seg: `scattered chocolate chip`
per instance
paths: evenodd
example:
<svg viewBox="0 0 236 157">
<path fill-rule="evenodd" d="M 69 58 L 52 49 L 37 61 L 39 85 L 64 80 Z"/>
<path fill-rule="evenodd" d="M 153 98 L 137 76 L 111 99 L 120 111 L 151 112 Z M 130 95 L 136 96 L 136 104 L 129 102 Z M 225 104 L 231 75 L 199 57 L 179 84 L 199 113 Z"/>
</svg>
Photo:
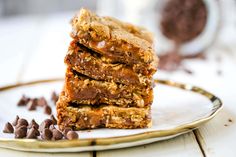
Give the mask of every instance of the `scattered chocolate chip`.
<svg viewBox="0 0 236 157">
<path fill-rule="evenodd" d="M 191 71 L 185 67 L 184 66 L 182 63 L 184 62 L 182 61 L 193 59 L 205 59 L 205 54 L 202 52 L 199 53 L 194 55 L 183 55 L 179 52 L 177 48 L 165 54 L 159 55 L 159 63 L 158 68 L 165 71 L 170 72 L 176 71 L 178 70 L 182 70 L 189 74 L 193 74 L 193 71 Z"/>
<path fill-rule="evenodd" d="M 67 127 L 65 129 L 64 127 L 63 133 L 65 137 L 69 131 L 72 131 L 72 128 L 68 127 Z"/>
<path fill-rule="evenodd" d="M 28 104 L 28 109 L 29 111 L 36 110 L 37 103 L 37 99 L 35 98 L 33 99 L 32 99 L 28 102 L 27 106 Z"/>
<path fill-rule="evenodd" d="M 51 95 L 51 99 L 54 103 L 55 105 L 56 103 L 57 102 L 59 97 L 57 93 L 54 91 L 53 91 Z"/>
<path fill-rule="evenodd" d="M 54 125 L 53 124 L 49 126 L 49 128 L 51 131 L 55 129 L 56 129 Z"/>
<path fill-rule="evenodd" d="M 50 119 L 46 119 L 40 124 L 39 129 L 39 131 L 42 132 L 45 128 L 49 128 L 49 126 L 53 124 L 52 120 Z"/>
<path fill-rule="evenodd" d="M 32 127 L 28 132 L 26 138 L 31 139 L 37 139 L 37 136 L 41 135 L 40 134 L 38 130 L 36 128 Z"/>
<path fill-rule="evenodd" d="M 12 125 L 8 122 L 5 124 L 5 126 L 3 130 L 4 133 L 13 133 L 14 131 L 14 129 Z"/>
<path fill-rule="evenodd" d="M 18 119 L 18 121 L 16 127 L 17 128 L 21 127 L 22 126 L 26 126 L 27 128 L 28 124 L 28 121 L 25 119 L 22 118 Z"/>
<path fill-rule="evenodd" d="M 78 134 L 74 131 L 68 131 L 66 135 L 66 138 L 70 140 L 77 139 L 78 139 Z"/>
<path fill-rule="evenodd" d="M 15 134 L 15 138 L 22 138 L 26 137 L 27 133 L 27 127 L 25 126 L 21 126 L 17 128 L 16 127 Z"/>
<path fill-rule="evenodd" d="M 46 105 L 44 108 L 44 113 L 50 115 L 52 111 L 50 106 Z"/>
<path fill-rule="evenodd" d="M 45 98 L 43 97 L 42 97 L 38 99 L 38 104 L 37 102 L 38 106 L 43 106 L 41 107 L 48 106 L 48 104 Z"/>
<path fill-rule="evenodd" d="M 51 140 L 52 136 L 52 131 L 47 128 L 46 128 L 44 129 L 43 130 L 41 136 L 42 139 L 47 140 Z"/>
<path fill-rule="evenodd" d="M 57 129 L 53 129 L 52 132 L 52 140 L 61 140 L 63 138 L 63 134 L 58 130 Z"/>
<path fill-rule="evenodd" d="M 51 115 L 50 118 L 55 126 L 57 123 L 57 121 L 55 117 L 53 116 L 55 115 Z"/>
<path fill-rule="evenodd" d="M 18 114 L 15 119 L 12 123 L 13 126 L 16 126 L 18 122 L 19 118 Z"/>
<path fill-rule="evenodd" d="M 24 106 L 29 102 L 30 98 L 28 98 L 24 95 L 22 95 L 21 99 L 18 101 L 17 106 Z"/>
<path fill-rule="evenodd" d="M 186 68 L 182 68 L 184 69 L 182 70 L 188 74 L 193 74 L 193 71 L 190 70 Z"/>
<path fill-rule="evenodd" d="M 32 119 L 28 127 L 30 129 L 34 127 L 34 128 L 39 129 L 39 125 L 36 123 L 34 119 Z"/>
<path fill-rule="evenodd" d="M 229 118 L 228 121 L 229 122 L 233 122 L 233 120 Z"/>
</svg>

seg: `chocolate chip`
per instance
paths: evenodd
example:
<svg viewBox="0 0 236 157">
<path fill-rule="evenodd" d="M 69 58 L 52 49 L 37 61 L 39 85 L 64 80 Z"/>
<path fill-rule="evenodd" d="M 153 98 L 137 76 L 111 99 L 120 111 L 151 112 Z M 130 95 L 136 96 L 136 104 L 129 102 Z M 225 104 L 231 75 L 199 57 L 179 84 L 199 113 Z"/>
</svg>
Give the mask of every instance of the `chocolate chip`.
<svg viewBox="0 0 236 157">
<path fill-rule="evenodd" d="M 40 124 L 39 129 L 39 131 L 42 132 L 45 128 L 49 128 L 49 126 L 53 124 L 52 120 L 50 119 L 46 119 Z"/>
<path fill-rule="evenodd" d="M 51 131 L 55 129 L 56 129 L 54 125 L 53 124 L 49 126 L 49 128 Z"/>
<path fill-rule="evenodd" d="M 52 140 L 61 140 L 63 138 L 63 134 L 58 130 L 57 129 L 53 129 L 52 132 Z"/>
<path fill-rule="evenodd" d="M 35 98 L 33 99 L 32 99 L 28 102 L 27 106 L 28 104 L 28 109 L 29 111 L 36 110 L 37 103 L 37 99 Z"/>
<path fill-rule="evenodd" d="M 28 132 L 26 138 L 31 139 L 37 139 L 37 136 L 41 135 L 40 134 L 38 130 L 36 128 L 32 127 Z"/>
<path fill-rule="evenodd" d="M 50 115 L 52 111 L 50 106 L 46 105 L 44 108 L 44 113 Z"/>
<path fill-rule="evenodd" d="M 38 99 L 38 104 L 37 102 L 38 106 L 43 106 L 41 107 L 45 106 L 48 106 L 48 104 L 45 98 L 43 97 L 42 97 Z"/>
<path fill-rule="evenodd" d="M 52 115 L 51 114 L 50 118 L 52 121 L 55 126 L 57 123 L 57 122 L 56 118 Z"/>
<path fill-rule="evenodd" d="M 24 95 L 22 95 L 21 99 L 18 101 L 17 106 L 24 106 L 29 102 L 30 98 L 28 98 Z"/>
<path fill-rule="evenodd" d="M 26 137 L 27 133 L 27 127 L 25 126 L 22 126 L 18 127 L 15 131 L 15 138 L 22 138 Z"/>
<path fill-rule="evenodd" d="M 67 128 L 64 128 L 63 133 L 65 137 L 69 131 L 71 131 L 73 130 L 69 127 L 65 127 Z"/>
<path fill-rule="evenodd" d="M 41 137 L 42 139 L 47 140 L 51 140 L 52 136 L 52 131 L 47 128 L 45 128 L 42 132 Z"/>
<path fill-rule="evenodd" d="M 5 126 L 3 130 L 4 133 L 13 133 L 14 131 L 14 129 L 12 125 L 8 122 L 5 124 Z"/>
<path fill-rule="evenodd" d="M 57 93 L 54 91 L 53 91 L 51 96 L 51 100 L 56 104 L 56 102 L 57 102 L 59 97 Z"/>
<path fill-rule="evenodd" d="M 12 123 L 13 126 L 16 126 L 18 122 L 19 118 L 18 114 L 15 119 Z"/>
<path fill-rule="evenodd" d="M 32 119 L 28 127 L 30 129 L 34 127 L 34 128 L 39 129 L 39 125 L 36 123 L 34 119 Z"/>
<path fill-rule="evenodd" d="M 68 131 L 66 135 L 66 138 L 70 140 L 77 139 L 78 139 L 78 134 L 74 131 Z"/>
<path fill-rule="evenodd" d="M 22 126 L 26 126 L 27 128 L 28 124 L 28 123 L 26 119 L 21 118 L 19 119 L 18 120 L 16 127 L 17 128 L 18 128 Z"/>
</svg>

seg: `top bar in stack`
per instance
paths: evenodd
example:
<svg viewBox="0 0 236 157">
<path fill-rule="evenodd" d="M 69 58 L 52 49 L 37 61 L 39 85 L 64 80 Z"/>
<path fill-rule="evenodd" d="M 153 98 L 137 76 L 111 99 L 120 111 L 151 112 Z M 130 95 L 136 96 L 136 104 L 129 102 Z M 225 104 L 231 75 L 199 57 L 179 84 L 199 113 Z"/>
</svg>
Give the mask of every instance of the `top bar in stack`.
<svg viewBox="0 0 236 157">
<path fill-rule="evenodd" d="M 157 67 L 157 61 L 152 45 L 153 40 L 150 32 L 143 28 L 139 27 L 126 23 L 122 23 L 122 22 L 110 17 L 100 17 L 93 13 L 85 9 L 81 9 L 80 13 L 72 19 L 72 26 L 73 30 L 71 36 L 81 44 L 87 47 L 104 56 L 103 59 L 107 62 L 117 63 L 121 63 L 132 66 L 135 71 L 148 76 L 152 76 L 155 72 Z"/>
<path fill-rule="evenodd" d="M 85 9 L 81 9 L 79 13 L 72 20 L 72 26 L 73 30 L 71 34 L 73 40 L 70 45 L 68 52 L 65 58 L 65 62 L 67 66 L 64 88 L 57 103 L 58 121 L 59 128 L 71 127 L 75 129 L 81 129 L 102 127 L 115 128 L 140 128 L 149 127 L 151 123 L 151 119 L 150 110 L 153 99 L 153 83 L 152 77 L 157 68 L 157 58 L 152 47 L 152 36 L 146 29 L 139 27 L 108 17 L 100 17 L 93 13 Z"/>
</svg>

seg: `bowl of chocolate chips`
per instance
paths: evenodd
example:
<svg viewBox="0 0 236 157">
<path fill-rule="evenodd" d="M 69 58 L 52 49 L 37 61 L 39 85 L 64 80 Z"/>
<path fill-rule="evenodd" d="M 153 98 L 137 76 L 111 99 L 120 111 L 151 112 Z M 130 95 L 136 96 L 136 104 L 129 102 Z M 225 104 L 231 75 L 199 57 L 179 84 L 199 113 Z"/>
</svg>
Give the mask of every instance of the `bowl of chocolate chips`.
<svg viewBox="0 0 236 157">
<path fill-rule="evenodd" d="M 168 0 L 166 1 L 158 2 L 155 7 L 156 7 L 156 21 L 157 28 L 155 33 L 158 40 L 156 43 L 156 47 L 158 48 L 157 52 L 167 52 L 177 50 L 181 53 L 186 55 L 192 55 L 203 51 L 210 47 L 213 43 L 216 38 L 219 29 L 220 23 L 220 12 L 219 5 L 217 1 L 205 0 Z"/>
</svg>

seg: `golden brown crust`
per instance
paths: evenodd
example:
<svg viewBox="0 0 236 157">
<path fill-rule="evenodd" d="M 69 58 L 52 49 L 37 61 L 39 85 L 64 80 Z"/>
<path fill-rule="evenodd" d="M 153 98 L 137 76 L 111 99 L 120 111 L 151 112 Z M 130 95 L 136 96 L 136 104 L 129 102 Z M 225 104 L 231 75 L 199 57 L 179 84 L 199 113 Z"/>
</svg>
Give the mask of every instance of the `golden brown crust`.
<svg viewBox="0 0 236 157">
<path fill-rule="evenodd" d="M 152 104 L 153 98 L 153 89 L 150 87 L 143 88 L 138 86 L 118 84 L 114 82 L 105 82 L 96 80 L 92 80 L 88 77 L 77 74 L 70 69 L 68 67 L 66 74 L 66 76 L 64 88 L 65 94 L 68 98 L 70 102 L 74 102 L 80 104 L 84 104 L 96 106 L 100 104 L 106 104 L 118 106 L 123 107 L 142 107 L 149 106 Z"/>
<path fill-rule="evenodd" d="M 120 62 L 124 62 L 128 64 L 140 63 L 150 63 L 153 61 L 154 51 L 152 47 L 152 43 L 147 38 L 147 36 L 144 30 L 134 26 L 130 24 L 120 24 L 123 23 L 110 17 L 100 17 L 93 13 L 85 9 L 81 9 L 79 14 L 78 14 L 72 19 L 72 23 L 73 31 L 71 35 L 73 38 L 77 40 L 82 44 L 111 59 L 119 60 Z"/>
</svg>

